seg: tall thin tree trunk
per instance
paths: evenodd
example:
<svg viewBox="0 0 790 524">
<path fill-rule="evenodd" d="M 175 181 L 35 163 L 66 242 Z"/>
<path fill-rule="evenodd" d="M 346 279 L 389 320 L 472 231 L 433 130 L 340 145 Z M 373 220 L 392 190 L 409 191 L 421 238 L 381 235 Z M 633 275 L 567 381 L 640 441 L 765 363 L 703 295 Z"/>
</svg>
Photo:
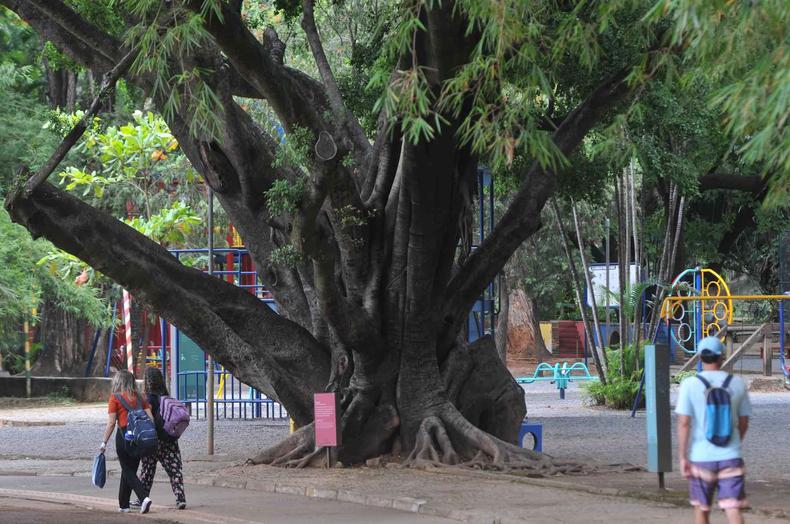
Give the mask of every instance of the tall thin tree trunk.
<svg viewBox="0 0 790 524">
<path fill-rule="evenodd" d="M 510 305 L 508 279 L 503 275 L 501 281 L 501 287 L 499 291 L 501 298 L 500 309 L 496 319 L 495 336 L 495 342 L 497 351 L 503 363 L 507 366 L 507 351 L 508 329 L 509 305 Z"/>
<path fill-rule="evenodd" d="M 671 279 L 676 269 L 677 262 L 678 246 L 680 242 L 680 239 L 683 226 L 684 218 L 685 196 L 681 196 L 680 201 L 678 205 L 677 216 L 675 223 L 674 240 L 672 246 L 671 256 L 667 268 L 667 280 Z"/>
<path fill-rule="evenodd" d="M 662 304 L 671 275 L 671 262 L 673 247 L 673 232 L 676 232 L 675 219 L 679 189 L 674 183 L 670 182 L 667 219 L 662 254 L 657 274 L 660 282 L 658 292 L 656 295 L 650 322 L 648 328 L 647 336 L 652 337 L 661 314 Z"/>
<path fill-rule="evenodd" d="M 642 274 L 639 232 L 638 225 L 638 212 L 636 196 L 635 160 L 631 159 L 629 166 L 629 186 L 633 244 L 634 262 L 637 272 L 637 282 L 642 282 Z M 642 329 L 642 321 L 641 314 L 643 303 L 643 298 L 641 293 L 636 299 L 634 309 L 633 328 L 634 338 L 633 343 L 635 347 L 633 369 L 638 372 L 639 366 L 639 353 L 638 349 L 641 341 Z"/>
<path fill-rule="evenodd" d="M 73 71 L 69 70 L 66 73 L 67 86 L 66 93 L 66 107 L 67 111 L 72 112 L 75 110 L 77 97 L 77 73 Z"/>
<path fill-rule="evenodd" d="M 575 263 L 571 253 L 569 245 L 556 201 L 552 197 L 551 205 L 554 215 L 559 235 L 561 239 L 568 263 L 575 295 L 580 311 L 588 340 L 593 340 L 592 334 L 585 310 Z M 599 354 L 595 349 L 593 356 L 601 383 L 606 385 L 606 374 L 605 363 Z"/>
<path fill-rule="evenodd" d="M 582 236 L 577 214 L 575 203 L 571 199 L 572 212 L 577 239 L 585 282 L 587 288 L 590 292 L 592 303 L 592 309 L 593 325 L 597 339 L 597 345 L 594 338 L 590 340 L 594 351 L 598 351 L 600 347 L 600 353 L 603 357 L 605 350 L 598 313 L 597 304 L 584 249 L 584 241 Z"/>
<path fill-rule="evenodd" d="M 618 221 L 617 229 L 618 237 L 617 253 L 618 275 L 618 320 L 619 342 L 618 346 L 619 354 L 619 369 L 622 375 L 624 371 L 624 363 L 623 358 L 626 335 L 623 331 L 623 297 L 624 273 L 623 269 L 624 261 L 624 227 L 622 199 L 622 181 L 619 175 L 616 180 L 615 191 L 616 210 Z"/>
</svg>

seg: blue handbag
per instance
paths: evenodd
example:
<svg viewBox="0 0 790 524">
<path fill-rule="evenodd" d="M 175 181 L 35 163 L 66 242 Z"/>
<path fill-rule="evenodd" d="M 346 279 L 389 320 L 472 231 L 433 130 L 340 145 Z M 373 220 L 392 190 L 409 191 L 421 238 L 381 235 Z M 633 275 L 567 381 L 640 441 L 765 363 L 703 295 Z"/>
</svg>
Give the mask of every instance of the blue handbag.
<svg viewBox="0 0 790 524">
<path fill-rule="evenodd" d="M 105 484 L 106 480 L 106 464 L 105 457 L 104 453 L 100 453 L 95 456 L 92 471 L 92 481 L 93 485 L 99 488 L 103 488 Z"/>
</svg>

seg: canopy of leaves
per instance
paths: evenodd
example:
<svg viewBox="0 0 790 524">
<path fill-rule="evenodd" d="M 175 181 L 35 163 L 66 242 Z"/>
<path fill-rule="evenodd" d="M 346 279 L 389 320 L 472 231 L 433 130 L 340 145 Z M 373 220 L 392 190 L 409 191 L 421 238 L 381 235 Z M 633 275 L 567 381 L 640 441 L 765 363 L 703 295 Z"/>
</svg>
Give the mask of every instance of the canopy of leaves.
<svg viewBox="0 0 790 524">
<path fill-rule="evenodd" d="M 111 321 L 107 303 L 99 298 L 97 290 L 89 286 L 77 286 L 72 282 L 63 278 L 47 263 L 38 263 L 55 249 L 50 243 L 43 240 L 32 240 L 29 233 L 22 227 L 12 223 L 5 210 L 0 210 L 0 289 L 0 346 L 9 347 L 19 346 L 19 328 L 23 319 L 31 317 L 32 309 L 38 306 L 44 296 L 53 301 L 62 309 L 88 321 L 95 326 L 106 327 L 110 325 Z"/>
</svg>

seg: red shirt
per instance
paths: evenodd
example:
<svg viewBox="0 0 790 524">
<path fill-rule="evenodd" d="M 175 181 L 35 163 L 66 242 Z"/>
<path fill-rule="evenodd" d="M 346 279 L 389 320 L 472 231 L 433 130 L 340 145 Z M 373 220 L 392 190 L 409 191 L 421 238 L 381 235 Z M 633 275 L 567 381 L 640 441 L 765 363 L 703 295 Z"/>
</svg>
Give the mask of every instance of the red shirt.
<svg viewBox="0 0 790 524">
<path fill-rule="evenodd" d="M 108 413 L 116 413 L 118 417 L 118 422 L 121 427 L 126 427 L 128 420 L 128 412 L 113 394 L 110 396 L 108 406 Z M 130 407 L 135 408 L 137 405 L 137 399 L 135 395 L 130 396 L 124 393 L 125 394 L 121 394 Z M 143 409 L 150 409 L 150 405 L 144 397 L 141 398 Z"/>
</svg>

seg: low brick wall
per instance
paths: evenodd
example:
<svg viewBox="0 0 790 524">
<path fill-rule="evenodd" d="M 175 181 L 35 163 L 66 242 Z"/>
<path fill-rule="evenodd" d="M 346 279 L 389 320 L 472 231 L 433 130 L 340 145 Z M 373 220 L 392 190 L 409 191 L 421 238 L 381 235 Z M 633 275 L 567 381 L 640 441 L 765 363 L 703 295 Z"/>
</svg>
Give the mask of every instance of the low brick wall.
<svg viewBox="0 0 790 524">
<path fill-rule="evenodd" d="M 87 402 L 94 402 L 105 401 L 109 398 L 111 389 L 111 378 L 91 377 L 31 377 L 31 396 L 36 397 L 43 397 L 53 394 L 67 395 L 78 401 Z M 0 377 L 0 397 L 26 397 L 26 378 L 17 376 L 9 377 Z"/>
</svg>

